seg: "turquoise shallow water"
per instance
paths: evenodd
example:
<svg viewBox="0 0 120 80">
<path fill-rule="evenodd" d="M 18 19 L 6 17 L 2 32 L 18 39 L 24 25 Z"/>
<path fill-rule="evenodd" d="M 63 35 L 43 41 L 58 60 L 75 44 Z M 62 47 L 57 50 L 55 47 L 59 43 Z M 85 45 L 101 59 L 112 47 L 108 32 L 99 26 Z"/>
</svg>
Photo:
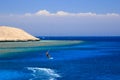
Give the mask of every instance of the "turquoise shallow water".
<svg viewBox="0 0 120 80">
<path fill-rule="evenodd" d="M 66 40 L 68 41 L 62 40 L 43 40 L 39 41 L 35 41 L 23 42 L 0 42 L 0 59 L 6 59 L 18 57 L 24 56 L 28 54 L 30 52 L 31 52 L 35 51 L 33 52 L 38 51 L 43 51 L 51 49 L 51 50 L 54 49 L 55 50 L 56 49 L 60 49 L 60 46 L 66 46 L 78 44 L 84 42 L 82 41 L 77 41 L 79 40 L 74 41 Z M 28 53 L 25 53 L 26 52 Z"/>
<path fill-rule="evenodd" d="M 14 52 L 14 56 L 6 57 L 2 58 L 1 56 L 0 61 L 0 80 L 75 80 L 73 79 L 78 80 L 120 80 L 120 42 L 118 41 L 100 41 L 94 40 L 92 41 L 86 41 L 83 43 L 78 43 L 74 45 L 72 44 L 73 45 L 52 46 L 40 47 L 42 46 L 32 47 L 16 47 L 18 48 L 13 47 L 11 50 L 15 49 L 13 50 L 21 49 L 21 51 L 19 52 Z M 54 58 L 52 59 L 48 59 L 45 54 L 49 49 L 49 54 Z M 17 54 L 21 54 L 21 56 L 17 56 Z M 9 52 L 12 53 L 13 55 L 13 52 Z"/>
</svg>

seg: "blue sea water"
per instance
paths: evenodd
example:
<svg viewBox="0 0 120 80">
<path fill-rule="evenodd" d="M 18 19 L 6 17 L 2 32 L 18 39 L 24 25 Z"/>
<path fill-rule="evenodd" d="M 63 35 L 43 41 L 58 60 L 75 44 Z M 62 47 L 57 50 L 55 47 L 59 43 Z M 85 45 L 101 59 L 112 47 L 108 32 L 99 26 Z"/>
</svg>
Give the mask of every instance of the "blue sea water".
<svg viewBox="0 0 120 80">
<path fill-rule="evenodd" d="M 40 37 L 41 39 L 50 40 L 82 40 L 86 42 L 69 46 L 55 46 L 54 49 L 50 49 L 50 46 L 49 49 L 49 53 L 52 57 L 54 59 L 48 59 L 45 54 L 46 52 L 46 50 L 42 50 L 25 52 L 19 52 L 22 53 L 27 53 L 30 55 L 29 56 L 24 55 L 23 57 L 4 60 L 2 59 L 0 59 L 0 80 L 120 80 L 120 37 Z"/>
</svg>

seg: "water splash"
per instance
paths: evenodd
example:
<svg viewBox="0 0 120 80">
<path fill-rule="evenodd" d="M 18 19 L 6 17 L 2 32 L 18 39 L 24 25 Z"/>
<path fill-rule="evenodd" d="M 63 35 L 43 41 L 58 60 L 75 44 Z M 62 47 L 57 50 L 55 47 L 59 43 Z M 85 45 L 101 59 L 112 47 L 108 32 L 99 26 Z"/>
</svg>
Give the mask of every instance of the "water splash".
<svg viewBox="0 0 120 80">
<path fill-rule="evenodd" d="M 32 71 L 33 78 L 29 79 L 32 80 L 38 80 L 36 79 L 45 80 L 56 80 L 56 78 L 62 77 L 60 75 L 56 73 L 53 69 L 46 68 L 32 67 L 27 67 L 28 70 Z"/>
</svg>

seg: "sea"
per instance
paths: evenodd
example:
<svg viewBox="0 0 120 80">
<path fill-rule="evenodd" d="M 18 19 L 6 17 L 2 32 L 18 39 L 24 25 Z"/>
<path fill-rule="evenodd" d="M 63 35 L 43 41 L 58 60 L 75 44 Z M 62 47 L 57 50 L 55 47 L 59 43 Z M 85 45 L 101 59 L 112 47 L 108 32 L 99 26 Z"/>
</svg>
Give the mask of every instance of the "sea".
<svg viewBox="0 0 120 80">
<path fill-rule="evenodd" d="M 36 49 L 35 51 L 36 47 L 32 47 L 28 48 L 31 50 L 27 51 L 24 50 L 26 50 L 25 46 L 22 50 L 24 51 L 18 52 L 17 53 L 18 54 L 23 56 L 18 57 L 6 58 L 1 58 L 0 56 L 0 80 L 120 80 L 120 37 L 116 36 L 116 37 L 91 37 L 69 37 L 71 36 L 60 37 L 54 36 L 56 37 L 42 36 L 38 37 L 43 40 L 58 40 L 69 41 L 67 40 L 73 41 L 77 40 L 78 41 L 84 41 L 81 43 L 71 45 L 55 46 L 51 48 L 51 46 L 48 46 L 47 49 L 42 49 L 44 50 L 39 49 L 42 48 L 37 46 L 37 51 Z M 14 55 L 15 53 L 15 52 L 12 53 L 13 48 L 16 49 L 20 48 L 18 47 L 12 47 L 12 50 L 10 47 L 9 50 L 7 53 Z M 46 57 L 46 52 L 48 52 L 51 57 L 51 58 Z M 1 46 L 0 47 L 1 52 L 3 48 L 2 46 Z M 0 42 L 0 43 L 4 43 L 5 42 Z M 47 47 L 42 47 L 45 48 Z"/>
</svg>

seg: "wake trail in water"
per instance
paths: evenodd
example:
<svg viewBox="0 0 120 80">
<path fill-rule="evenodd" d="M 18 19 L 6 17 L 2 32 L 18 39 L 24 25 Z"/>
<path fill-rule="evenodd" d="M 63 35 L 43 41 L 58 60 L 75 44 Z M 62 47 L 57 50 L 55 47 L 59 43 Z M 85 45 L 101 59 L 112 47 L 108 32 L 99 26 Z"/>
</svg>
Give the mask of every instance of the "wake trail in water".
<svg viewBox="0 0 120 80">
<path fill-rule="evenodd" d="M 0 70 L 0 76 L 1 74 L 0 79 L 1 80 L 58 80 L 56 79 L 62 77 L 54 70 L 49 68 L 45 68 L 33 67 L 26 67 L 21 70 L 10 69 Z"/>
<path fill-rule="evenodd" d="M 31 73 L 33 77 L 30 79 L 28 80 L 38 80 L 36 79 L 43 80 L 55 80 L 60 77 L 62 77 L 60 75 L 56 73 L 53 69 L 48 68 L 44 68 L 34 67 L 26 67 L 27 69 L 28 70 L 33 72 Z"/>
</svg>

